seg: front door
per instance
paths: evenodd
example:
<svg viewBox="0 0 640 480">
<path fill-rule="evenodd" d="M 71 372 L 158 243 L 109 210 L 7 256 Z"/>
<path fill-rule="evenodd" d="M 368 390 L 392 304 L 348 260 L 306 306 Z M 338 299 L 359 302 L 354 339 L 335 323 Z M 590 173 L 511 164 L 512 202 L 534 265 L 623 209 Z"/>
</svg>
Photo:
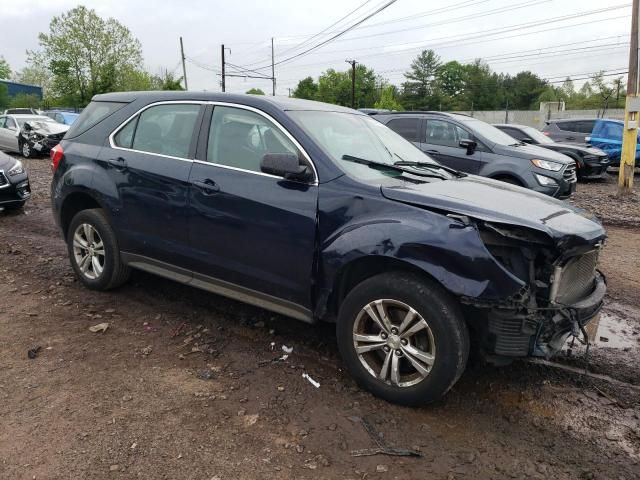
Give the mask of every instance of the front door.
<svg viewBox="0 0 640 480">
<path fill-rule="evenodd" d="M 445 120 L 428 118 L 426 122 L 426 132 L 421 148 L 426 153 L 437 160 L 441 163 L 454 169 L 473 174 L 478 173 L 484 164 L 483 161 L 483 155 L 481 145 L 473 153 L 468 154 L 467 149 L 459 146 L 460 140 L 472 140 L 473 138 L 471 134 L 461 127 L 451 122 Z"/>
<path fill-rule="evenodd" d="M 189 175 L 195 150 L 196 128 L 201 118 L 201 105 L 196 103 L 167 103 L 149 107 L 133 118 L 114 135 L 113 144 L 101 150 L 98 164 L 105 169 L 106 176 L 94 175 L 94 183 L 106 178 L 110 184 L 99 189 L 107 192 L 109 185 L 115 185 L 116 191 L 110 199 L 113 218 L 120 236 L 121 249 L 126 252 L 140 255 L 183 267 L 188 247 L 187 230 Z"/>
<path fill-rule="evenodd" d="M 192 249 L 192 267 L 195 282 L 217 280 L 310 308 L 315 246 L 318 182 L 302 183 L 262 173 L 260 167 L 262 156 L 267 153 L 296 153 L 303 163 L 308 161 L 294 142 L 283 129 L 262 114 L 248 109 L 216 105 L 211 116 L 205 120 L 198 156 L 191 172 L 189 238 Z"/>
</svg>

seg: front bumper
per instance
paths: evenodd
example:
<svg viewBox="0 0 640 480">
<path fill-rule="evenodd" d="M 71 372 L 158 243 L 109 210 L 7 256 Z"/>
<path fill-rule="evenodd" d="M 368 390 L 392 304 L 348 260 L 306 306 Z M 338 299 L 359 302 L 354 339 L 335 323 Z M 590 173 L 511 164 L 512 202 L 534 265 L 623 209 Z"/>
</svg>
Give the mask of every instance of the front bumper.
<svg viewBox="0 0 640 480">
<path fill-rule="evenodd" d="M 577 172 L 580 179 L 600 179 L 606 177 L 608 168 L 610 164 L 608 157 L 604 156 L 606 157 L 601 158 L 597 157 L 592 159 L 585 159 L 583 165 L 581 165 Z"/>
<path fill-rule="evenodd" d="M 603 305 L 606 292 L 606 279 L 599 271 L 596 276 L 594 288 L 588 296 L 570 305 L 557 305 L 557 308 L 551 307 L 533 312 L 495 309 L 488 313 L 488 333 L 485 343 L 485 350 L 500 357 L 520 357 L 533 356 L 549 358 L 561 350 L 565 342 L 572 332 L 579 331 L 598 315 Z"/>
<path fill-rule="evenodd" d="M 29 180 L 26 173 L 15 177 L 7 176 L 7 183 L 0 185 L 0 207 L 19 205 L 25 202 L 31 196 L 31 192 Z M 3 177 L 6 174 L 2 173 Z"/>
</svg>

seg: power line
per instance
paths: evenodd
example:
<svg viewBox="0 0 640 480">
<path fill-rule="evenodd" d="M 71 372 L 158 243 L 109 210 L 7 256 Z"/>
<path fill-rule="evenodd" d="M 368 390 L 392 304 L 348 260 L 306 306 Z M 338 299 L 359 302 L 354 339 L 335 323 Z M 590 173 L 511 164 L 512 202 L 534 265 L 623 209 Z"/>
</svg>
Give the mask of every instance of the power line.
<svg viewBox="0 0 640 480">
<path fill-rule="evenodd" d="M 360 20 L 340 32 L 321 42 L 301 52 L 279 61 L 274 63 L 274 65 L 279 65 L 308 54 L 313 51 L 323 46 L 348 32 L 357 26 L 381 12 L 396 2 L 398 0 L 390 0 Z M 257 67 L 254 69 L 259 70 L 271 67 L 269 65 L 261 67 Z"/>
</svg>

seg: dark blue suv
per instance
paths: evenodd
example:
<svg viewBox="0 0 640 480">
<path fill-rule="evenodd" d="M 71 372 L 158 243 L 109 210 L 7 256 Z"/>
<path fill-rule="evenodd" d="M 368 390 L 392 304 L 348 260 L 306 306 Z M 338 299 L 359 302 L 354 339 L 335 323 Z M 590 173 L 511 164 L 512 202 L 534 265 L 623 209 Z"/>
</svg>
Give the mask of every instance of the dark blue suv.
<svg viewBox="0 0 640 480">
<path fill-rule="evenodd" d="M 595 267 L 606 234 L 596 219 L 566 203 L 513 185 L 461 173 L 434 161 L 393 131 L 363 113 L 331 105 L 283 98 L 187 92 L 136 92 L 97 95 L 51 154 L 53 174 L 51 193 L 55 218 L 67 242 L 71 264 L 81 282 L 89 288 L 105 291 L 125 283 L 132 267 L 312 323 L 320 320 L 336 322 L 338 346 L 346 365 L 359 384 L 387 400 L 407 405 L 424 404 L 438 399 L 454 385 L 466 366 L 471 339 L 489 360 L 498 361 L 526 355 L 549 356 L 558 351 L 568 337 L 586 335 L 584 325 L 598 314 L 606 291 L 605 280 Z"/>
</svg>

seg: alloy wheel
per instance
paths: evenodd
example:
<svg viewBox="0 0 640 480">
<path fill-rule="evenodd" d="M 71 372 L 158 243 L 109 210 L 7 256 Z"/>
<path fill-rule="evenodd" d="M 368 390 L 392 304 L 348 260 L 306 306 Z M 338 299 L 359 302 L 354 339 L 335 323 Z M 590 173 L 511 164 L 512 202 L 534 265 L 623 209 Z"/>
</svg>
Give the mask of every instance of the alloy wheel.
<svg viewBox="0 0 640 480">
<path fill-rule="evenodd" d="M 353 326 L 353 343 L 358 358 L 367 371 L 375 378 L 395 387 L 408 387 L 416 385 L 428 377 L 434 365 L 436 352 L 434 337 L 427 321 L 412 307 L 400 301 L 389 299 L 379 299 L 366 304 L 358 314 Z"/>
<path fill-rule="evenodd" d="M 22 153 L 25 158 L 29 158 L 31 154 L 31 152 L 29 144 L 26 142 L 25 141 L 22 145 Z"/>
<path fill-rule="evenodd" d="M 75 261 L 82 274 L 87 278 L 93 280 L 99 278 L 104 270 L 105 262 L 105 251 L 103 242 L 97 230 L 91 225 L 87 223 L 82 223 L 76 229 L 73 236 L 73 252 Z"/>
</svg>

